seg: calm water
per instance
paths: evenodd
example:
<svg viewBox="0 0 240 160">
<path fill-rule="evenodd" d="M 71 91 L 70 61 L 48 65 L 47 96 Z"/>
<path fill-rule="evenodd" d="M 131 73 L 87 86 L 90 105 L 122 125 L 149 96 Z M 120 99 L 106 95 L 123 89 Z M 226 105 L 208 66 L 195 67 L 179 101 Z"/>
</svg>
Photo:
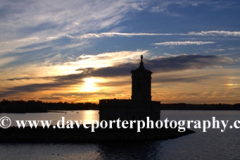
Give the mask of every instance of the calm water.
<svg viewBox="0 0 240 160">
<path fill-rule="evenodd" d="M 192 159 L 190 160 L 199 159 L 240 159 L 240 130 L 232 129 L 228 129 L 223 133 L 218 130 L 210 130 L 206 133 L 202 133 L 202 130 L 196 130 L 196 133 L 178 138 L 160 141 L 129 143 L 107 143 L 61 144 L 0 144 L 0 159 L 75 159 L 170 159 Z M 240 111 L 162 111 L 162 119 L 168 118 L 177 120 L 180 119 L 210 119 L 213 115 L 218 119 L 224 119 L 233 120 L 240 119 Z M 63 115 L 67 119 L 76 120 L 80 119 L 85 120 L 91 120 L 98 119 L 98 111 L 69 111 L 66 113 L 46 113 L 24 114 L 0 114 L 0 118 L 4 115 L 8 116 L 12 119 L 51 119 L 55 124 Z"/>
</svg>

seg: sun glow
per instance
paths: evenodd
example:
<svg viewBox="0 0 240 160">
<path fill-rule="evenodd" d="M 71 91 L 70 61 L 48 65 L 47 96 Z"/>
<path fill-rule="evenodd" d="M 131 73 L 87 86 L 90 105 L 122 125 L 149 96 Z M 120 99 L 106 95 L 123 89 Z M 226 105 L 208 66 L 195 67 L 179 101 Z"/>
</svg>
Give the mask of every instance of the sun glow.
<svg viewBox="0 0 240 160">
<path fill-rule="evenodd" d="M 96 78 L 84 78 L 86 79 L 82 79 L 84 80 L 84 84 L 82 88 L 81 87 L 81 91 L 89 92 L 93 92 L 99 90 L 99 88 L 96 84 L 96 82 L 101 82 L 101 80 Z"/>
<path fill-rule="evenodd" d="M 232 87 L 236 87 L 240 84 L 224 84 L 227 86 Z"/>
</svg>

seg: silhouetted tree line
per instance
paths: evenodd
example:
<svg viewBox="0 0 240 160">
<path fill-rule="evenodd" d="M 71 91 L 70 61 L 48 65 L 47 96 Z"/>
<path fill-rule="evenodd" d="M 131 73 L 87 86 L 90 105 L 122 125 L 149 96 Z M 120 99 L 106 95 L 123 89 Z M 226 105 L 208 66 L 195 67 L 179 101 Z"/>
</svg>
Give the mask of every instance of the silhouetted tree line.
<svg viewBox="0 0 240 160">
<path fill-rule="evenodd" d="M 0 113 L 17 113 L 38 112 L 46 112 L 50 110 L 98 110 L 99 108 L 98 104 L 92 103 L 77 103 L 57 102 L 59 103 L 45 102 L 32 100 L 26 101 L 21 100 L 17 101 L 11 100 L 13 101 L 9 101 L 4 99 L 0 102 Z M 240 103 L 237 103 L 233 105 L 229 104 L 220 104 L 222 103 L 216 104 L 195 104 L 177 103 L 173 103 L 171 104 L 161 104 L 160 110 L 240 110 Z"/>
<path fill-rule="evenodd" d="M 49 110 L 98 110 L 98 105 L 94 103 L 74 103 L 60 102 L 56 103 L 37 101 L 33 100 L 25 101 L 21 100 L 17 101 L 10 101 L 3 99 L 0 103 L 0 113 L 17 113 L 36 112 L 46 112 Z"/>
<path fill-rule="evenodd" d="M 178 103 L 174 103 L 172 104 L 161 104 L 161 110 L 240 110 L 240 103 L 237 103 L 233 105 L 231 104 L 221 104 L 223 103 L 215 104 L 194 104 Z"/>
</svg>

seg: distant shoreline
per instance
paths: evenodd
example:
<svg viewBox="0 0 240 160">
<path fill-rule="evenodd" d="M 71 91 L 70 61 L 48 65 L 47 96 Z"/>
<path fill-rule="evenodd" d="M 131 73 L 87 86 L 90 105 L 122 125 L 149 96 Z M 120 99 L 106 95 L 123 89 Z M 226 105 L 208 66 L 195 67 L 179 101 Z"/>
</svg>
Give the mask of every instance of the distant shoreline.
<svg viewBox="0 0 240 160">
<path fill-rule="evenodd" d="M 0 113 L 41 113 L 55 111 L 59 111 L 80 110 L 99 110 L 99 105 L 94 103 L 65 103 L 67 102 L 61 103 L 63 102 L 55 103 L 50 103 L 39 101 L 14 101 L 2 100 L 0 103 Z M 161 104 L 159 108 L 161 110 L 240 110 L 240 103 L 232 104 L 220 104 L 222 103 L 216 104 L 196 104 L 176 103 L 169 104 L 171 103 L 167 104 Z"/>
<path fill-rule="evenodd" d="M 240 111 L 240 109 L 161 109 L 161 111 Z M 3 113 L 10 114 L 21 114 L 34 113 L 32 114 L 37 113 L 47 113 L 51 112 L 56 113 L 66 113 L 62 111 L 78 111 L 78 110 L 56 110 L 54 111 L 42 111 L 36 112 L 38 111 L 34 112 L 13 112 L 15 111 L 11 112 L 0 112 L 0 114 L 5 114 Z M 79 110 L 79 111 L 85 111 L 83 110 L 87 111 L 86 109 L 83 109 Z M 97 111 L 99 110 L 94 110 Z M 91 108 L 90 110 L 92 110 Z"/>
</svg>

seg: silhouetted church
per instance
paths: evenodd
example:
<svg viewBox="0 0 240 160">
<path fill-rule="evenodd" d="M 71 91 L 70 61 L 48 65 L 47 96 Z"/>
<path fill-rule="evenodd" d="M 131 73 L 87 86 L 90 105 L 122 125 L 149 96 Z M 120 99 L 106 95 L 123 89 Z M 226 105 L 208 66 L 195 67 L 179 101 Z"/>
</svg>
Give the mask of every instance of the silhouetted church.
<svg viewBox="0 0 240 160">
<path fill-rule="evenodd" d="M 131 71 L 132 75 L 132 98 L 131 100 L 121 99 L 104 99 L 100 100 L 99 105 L 99 113 L 100 121 L 103 120 L 115 120 L 119 118 L 122 120 L 146 120 L 146 117 L 150 117 L 151 120 L 155 120 L 155 121 L 160 119 L 160 101 L 151 101 L 151 76 L 152 72 L 144 68 L 143 60 L 143 56 L 141 56 L 141 60 L 139 68 Z"/>
</svg>

